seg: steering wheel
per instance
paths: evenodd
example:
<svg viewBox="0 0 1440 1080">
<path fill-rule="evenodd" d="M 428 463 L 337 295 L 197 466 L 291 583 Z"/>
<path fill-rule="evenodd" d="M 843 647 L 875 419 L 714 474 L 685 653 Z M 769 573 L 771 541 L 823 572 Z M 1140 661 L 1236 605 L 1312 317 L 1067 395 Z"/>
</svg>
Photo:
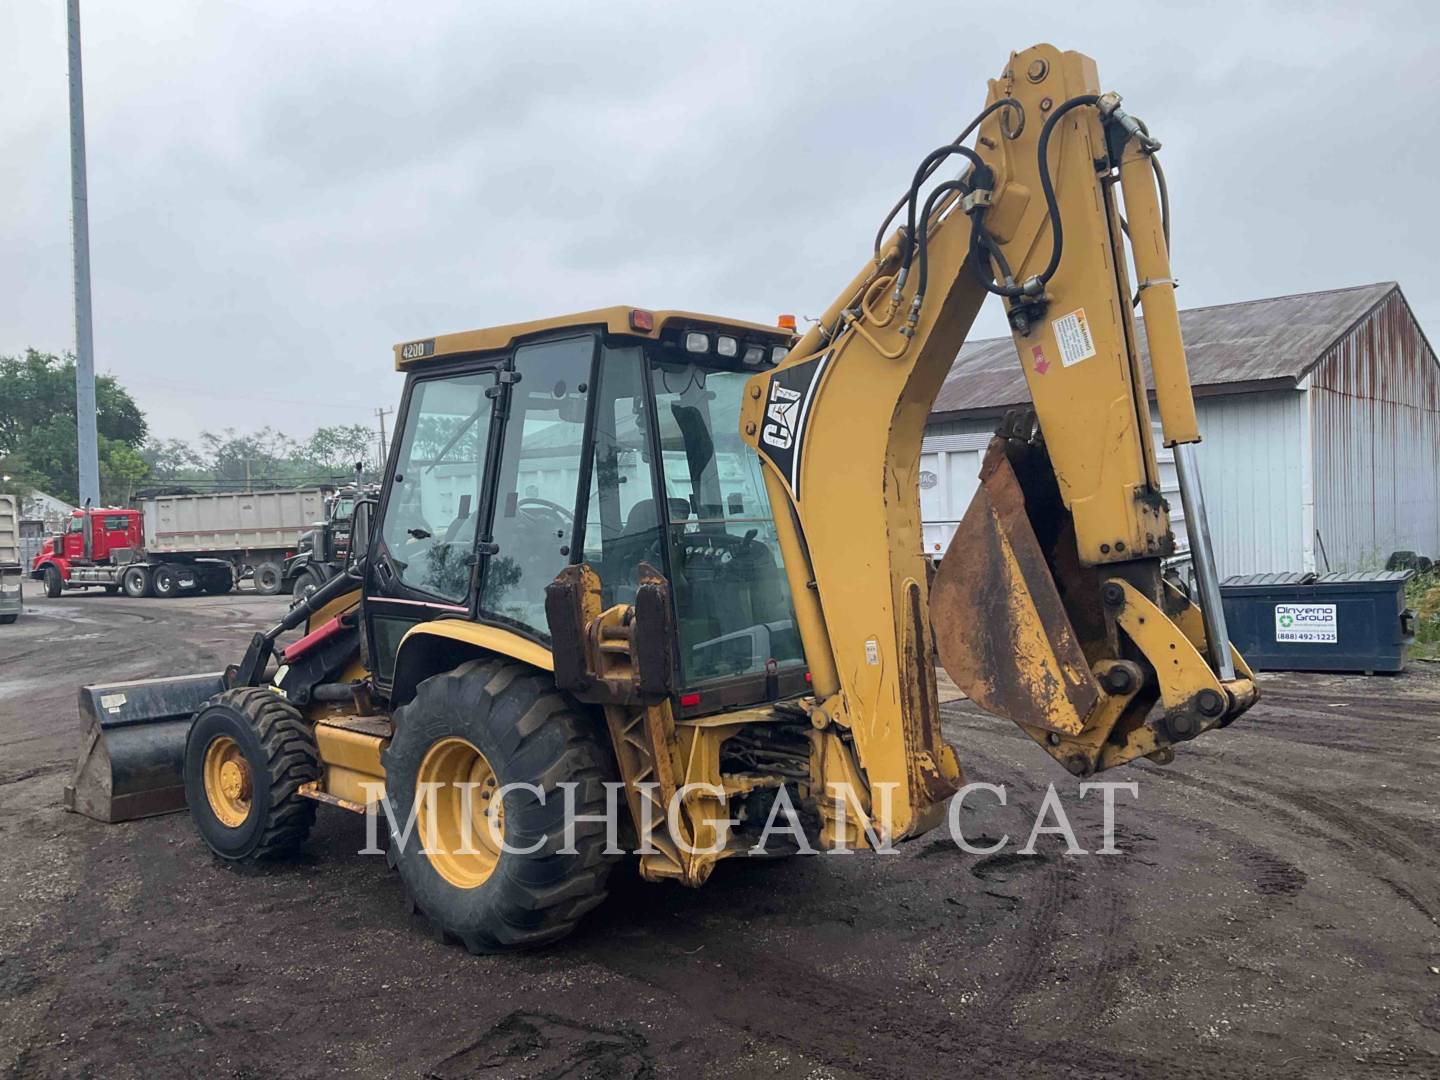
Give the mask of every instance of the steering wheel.
<svg viewBox="0 0 1440 1080">
<path fill-rule="evenodd" d="M 531 505 L 550 511 L 561 517 L 563 522 L 573 524 L 574 518 L 573 512 L 560 504 L 544 499 L 536 497 L 527 497 L 517 500 L 516 507 L 517 511 Z"/>
</svg>

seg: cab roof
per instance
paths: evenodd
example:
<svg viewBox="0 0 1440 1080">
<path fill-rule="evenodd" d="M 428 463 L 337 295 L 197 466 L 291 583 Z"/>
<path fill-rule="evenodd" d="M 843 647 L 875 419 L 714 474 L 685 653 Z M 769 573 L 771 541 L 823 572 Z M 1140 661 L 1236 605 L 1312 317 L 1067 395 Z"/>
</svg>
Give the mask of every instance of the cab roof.
<svg viewBox="0 0 1440 1080">
<path fill-rule="evenodd" d="M 615 306 L 544 319 L 447 334 L 394 345 L 396 368 L 402 371 L 411 370 L 427 362 L 458 355 L 504 351 L 523 338 L 549 331 L 571 328 L 602 328 L 608 333 L 658 340 L 665 332 L 683 329 L 730 330 L 750 341 L 762 340 L 768 343 L 786 345 L 792 342 L 794 333 L 788 328 L 684 311 L 641 309 L 624 306 Z M 637 315 L 650 317 L 650 326 L 645 330 L 643 320 L 632 318 Z"/>
</svg>

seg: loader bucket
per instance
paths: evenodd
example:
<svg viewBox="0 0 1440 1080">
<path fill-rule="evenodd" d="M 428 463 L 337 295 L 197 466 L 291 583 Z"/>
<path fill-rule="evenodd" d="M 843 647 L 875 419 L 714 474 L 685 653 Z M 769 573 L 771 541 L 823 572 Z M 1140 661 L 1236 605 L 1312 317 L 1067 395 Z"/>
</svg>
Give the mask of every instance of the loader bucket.
<svg viewBox="0 0 1440 1080">
<path fill-rule="evenodd" d="M 986 710 L 1013 721 L 1063 735 L 1078 734 L 1102 698 L 1027 509 L 1025 493 L 1006 450 L 1005 439 L 993 439 L 981 468 L 981 485 L 953 537 L 934 578 L 930 598 L 930 613 L 940 659 L 950 677 L 969 697 Z"/>
<path fill-rule="evenodd" d="M 186 806 L 183 775 L 185 747 L 192 718 L 206 700 L 225 689 L 224 673 L 215 673 L 82 687 L 78 700 L 85 728 L 75 774 L 64 790 L 64 809 L 110 823 L 184 810 Z"/>
</svg>

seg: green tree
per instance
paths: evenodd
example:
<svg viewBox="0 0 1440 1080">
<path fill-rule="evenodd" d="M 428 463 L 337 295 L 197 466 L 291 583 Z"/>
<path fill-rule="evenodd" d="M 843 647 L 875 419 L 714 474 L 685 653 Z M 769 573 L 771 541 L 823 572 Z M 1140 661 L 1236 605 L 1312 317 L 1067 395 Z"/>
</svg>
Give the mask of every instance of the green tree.
<svg viewBox="0 0 1440 1080">
<path fill-rule="evenodd" d="M 262 486 L 270 484 L 287 484 L 307 473 L 311 467 L 299 454 L 300 447 L 293 439 L 267 426 L 249 434 L 241 434 L 231 427 L 219 432 L 205 431 L 200 436 L 201 452 L 208 461 L 214 479 L 234 485 L 240 483 Z"/>
<path fill-rule="evenodd" d="M 183 439 L 150 439 L 139 450 L 149 469 L 149 477 L 158 480 L 208 479 L 208 464 L 204 457 L 190 444 Z"/>
<path fill-rule="evenodd" d="M 304 444 L 304 451 L 307 457 L 324 472 L 345 474 L 352 471 L 357 462 L 370 463 L 376 432 L 363 424 L 320 426 Z"/>
<path fill-rule="evenodd" d="M 133 497 L 136 485 L 149 474 L 149 465 L 140 452 L 130 446 L 116 440 L 102 439 L 99 452 L 99 467 L 102 502 L 106 505 L 128 505 Z"/>
<path fill-rule="evenodd" d="M 0 454 L 0 492 L 17 496 L 22 502 L 33 494 L 34 487 L 24 478 L 31 473 L 28 464 L 18 455 Z"/>
<path fill-rule="evenodd" d="M 20 482 L 66 500 L 78 502 L 78 464 L 74 357 L 68 354 L 63 357 L 28 349 L 23 356 L 0 356 L 0 456 L 23 462 L 24 471 L 16 474 Z M 147 420 L 137 403 L 112 375 L 98 375 L 96 381 L 98 446 L 102 477 L 102 500 L 117 501 L 135 480 L 137 452 L 148 434 Z M 108 464 L 110 479 L 108 491 L 105 481 Z"/>
</svg>

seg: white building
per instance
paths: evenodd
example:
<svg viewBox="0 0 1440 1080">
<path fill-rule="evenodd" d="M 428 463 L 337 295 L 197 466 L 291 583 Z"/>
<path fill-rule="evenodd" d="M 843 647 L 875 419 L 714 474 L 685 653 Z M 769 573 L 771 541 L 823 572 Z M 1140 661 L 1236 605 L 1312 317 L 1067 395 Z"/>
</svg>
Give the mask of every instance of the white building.
<svg viewBox="0 0 1440 1080">
<path fill-rule="evenodd" d="M 1203 440 L 1198 453 L 1220 574 L 1379 568 L 1392 551 L 1409 550 L 1440 558 L 1440 364 L 1395 282 L 1187 310 L 1180 314 Z M 928 553 L 941 553 L 976 487 L 979 461 L 990 432 L 1007 409 L 1029 405 L 1024 377 L 1010 338 L 966 343 L 937 398 L 924 445 L 921 498 Z M 1163 451 L 1162 472 L 1182 545 L 1179 498 Z"/>
</svg>

